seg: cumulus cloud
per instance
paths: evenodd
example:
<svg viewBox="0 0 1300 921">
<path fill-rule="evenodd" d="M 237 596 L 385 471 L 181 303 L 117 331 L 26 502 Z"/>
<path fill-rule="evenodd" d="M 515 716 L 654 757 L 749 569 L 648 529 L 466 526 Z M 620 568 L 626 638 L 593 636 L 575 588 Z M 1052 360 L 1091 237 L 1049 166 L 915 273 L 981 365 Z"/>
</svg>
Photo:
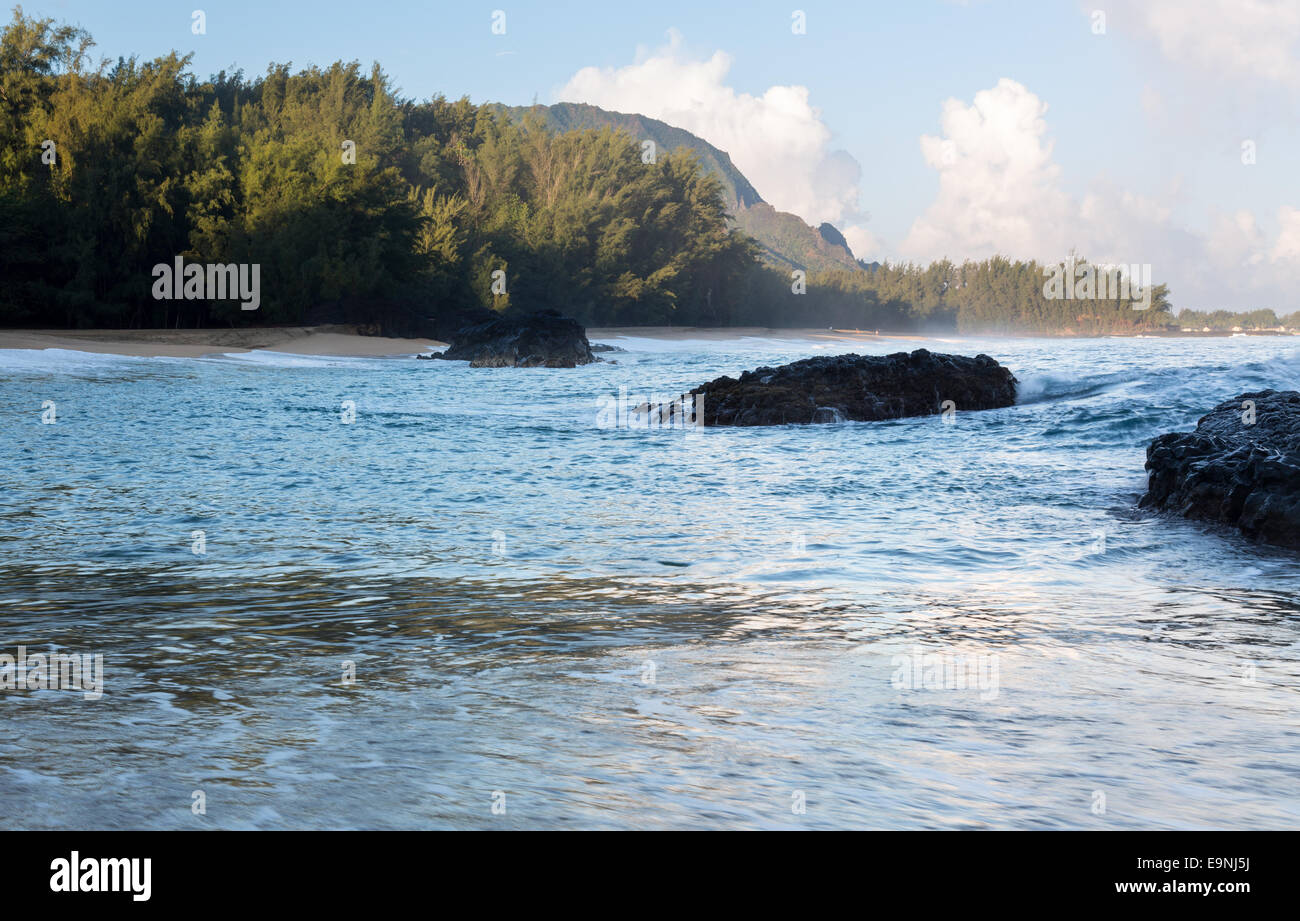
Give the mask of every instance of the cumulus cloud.
<svg viewBox="0 0 1300 921">
<path fill-rule="evenodd" d="M 1279 208 L 1278 219 L 1280 230 L 1276 241 L 1270 251 L 1269 258 L 1271 263 L 1287 263 L 1300 265 L 1300 209 L 1288 206 Z"/>
<path fill-rule="evenodd" d="M 845 228 L 842 232 L 849 247 L 855 257 L 867 262 L 876 261 L 883 261 L 887 256 L 885 244 L 878 236 L 864 226 L 858 225 L 851 225 Z"/>
<path fill-rule="evenodd" d="M 1106 5 L 1111 29 L 1121 32 L 1130 27 L 1156 42 L 1165 58 L 1224 79 L 1257 81 L 1293 90 L 1300 89 L 1300 5 L 1293 0 L 1112 0 Z M 1096 5 L 1090 0 L 1084 7 Z"/>
<path fill-rule="evenodd" d="M 920 149 L 928 165 L 939 171 L 940 187 L 935 203 L 915 222 L 901 248 L 905 256 L 926 260 L 945 256 L 981 258 L 998 253 L 1061 253 L 1067 248 L 1063 221 L 1068 201 L 1059 188 L 1059 168 L 1052 160 L 1052 143 L 1047 139 L 1046 104 L 1021 84 L 1004 78 L 994 88 L 977 93 L 971 106 L 951 98 L 943 105 L 941 119 L 942 137 L 922 136 Z"/>
<path fill-rule="evenodd" d="M 827 221 L 835 223 L 857 220 L 861 167 L 847 152 L 830 149 L 831 132 L 810 100 L 806 86 L 771 86 L 759 96 L 738 92 L 725 82 L 733 59 L 721 50 L 704 60 L 693 59 L 684 49 L 681 35 L 673 29 L 667 45 L 651 53 L 640 55 L 636 63 L 618 68 L 587 67 L 577 72 L 556 95 L 558 101 L 587 103 L 609 110 L 647 115 L 688 131 L 726 152 L 763 198 L 779 210 L 793 212 L 814 225 Z"/>
<path fill-rule="evenodd" d="M 1178 305 L 1201 308 L 1271 306 L 1294 310 L 1293 293 L 1300 281 L 1300 209 L 1282 206 L 1275 216 L 1278 231 L 1271 237 L 1248 210 L 1215 219 L 1210 233 L 1198 233 L 1178 225 L 1175 217 L 1180 188 L 1174 182 L 1161 194 L 1139 194 L 1096 179 L 1079 201 L 1064 192 L 1046 118 L 1048 107 L 1036 94 L 1014 80 L 1004 79 L 992 88 L 976 93 L 971 104 L 949 99 L 942 107 L 941 136 L 922 136 L 920 145 L 923 158 L 939 173 L 940 185 L 935 200 L 913 224 L 900 248 L 904 258 L 925 262 L 944 257 L 981 259 L 999 253 L 1014 258 L 1056 261 L 1073 249 L 1096 262 L 1152 264 L 1155 277 L 1170 284 Z"/>
</svg>

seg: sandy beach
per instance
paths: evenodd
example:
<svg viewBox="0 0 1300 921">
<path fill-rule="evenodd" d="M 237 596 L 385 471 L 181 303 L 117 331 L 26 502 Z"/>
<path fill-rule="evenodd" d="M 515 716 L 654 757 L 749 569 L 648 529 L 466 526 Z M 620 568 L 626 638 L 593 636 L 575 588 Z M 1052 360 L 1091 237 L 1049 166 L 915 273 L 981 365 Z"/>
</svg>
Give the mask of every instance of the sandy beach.
<svg viewBox="0 0 1300 921">
<path fill-rule="evenodd" d="M 352 326 L 318 326 L 314 327 L 272 327 L 235 329 L 147 330 L 0 330 L 0 349 L 62 349 L 96 353 L 148 357 L 200 357 L 205 355 L 265 350 L 304 355 L 355 357 L 407 356 L 447 345 L 432 339 L 406 339 L 359 335 Z"/>
<path fill-rule="evenodd" d="M 444 347 L 447 343 L 432 339 L 409 339 L 361 335 L 350 325 L 305 327 L 267 327 L 236 329 L 36 330 L 0 330 L 0 349 L 63 349 L 95 353 L 145 357 L 191 357 L 262 350 L 307 355 L 350 357 L 402 357 Z M 622 338 L 719 341 L 753 338 L 789 339 L 851 343 L 878 340 L 913 340 L 925 337 L 854 330 L 781 329 L 754 327 L 716 328 L 674 327 L 613 327 L 587 329 L 588 338 L 594 342 L 615 342 Z"/>
</svg>

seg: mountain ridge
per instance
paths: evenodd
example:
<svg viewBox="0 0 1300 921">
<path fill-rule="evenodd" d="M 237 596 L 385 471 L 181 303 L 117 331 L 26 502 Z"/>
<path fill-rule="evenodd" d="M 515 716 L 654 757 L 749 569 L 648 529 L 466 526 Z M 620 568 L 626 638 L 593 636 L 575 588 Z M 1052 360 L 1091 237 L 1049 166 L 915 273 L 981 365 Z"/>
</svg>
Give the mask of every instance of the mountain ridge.
<svg viewBox="0 0 1300 921">
<path fill-rule="evenodd" d="M 638 113 L 620 113 L 587 104 L 562 102 L 550 105 L 512 106 L 492 105 L 513 123 L 523 123 L 530 115 L 542 118 L 546 127 L 553 131 L 611 128 L 624 130 L 633 137 L 654 142 L 657 151 L 668 152 L 685 147 L 695 152 L 704 167 L 717 176 L 722 183 L 731 224 L 756 242 L 765 261 L 784 268 L 812 271 L 856 271 L 861 269 L 842 234 L 829 223 L 815 228 L 793 213 L 779 211 L 763 199 L 755 187 L 733 163 L 728 153 L 686 130 Z"/>
</svg>

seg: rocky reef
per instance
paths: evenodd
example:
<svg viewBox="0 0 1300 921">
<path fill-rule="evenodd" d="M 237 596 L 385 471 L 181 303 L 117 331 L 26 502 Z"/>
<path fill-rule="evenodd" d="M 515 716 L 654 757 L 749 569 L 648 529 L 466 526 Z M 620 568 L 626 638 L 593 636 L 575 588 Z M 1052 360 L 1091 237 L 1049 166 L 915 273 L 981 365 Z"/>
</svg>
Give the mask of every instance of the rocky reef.
<svg viewBox="0 0 1300 921">
<path fill-rule="evenodd" d="M 522 317 L 499 317 L 463 328 L 454 336 L 448 350 L 431 358 L 469 361 L 471 367 L 534 367 L 569 368 L 600 361 L 593 353 L 582 325 L 553 311 L 545 311 Z"/>
<path fill-rule="evenodd" d="M 1146 468 L 1150 473 L 1147 493 L 1141 498 L 1140 506 L 1177 513 L 1185 517 L 1237 526 L 1248 537 L 1300 549 L 1300 392 L 1268 390 L 1241 395 L 1216 406 L 1198 421 L 1195 432 L 1162 434 L 1148 446 Z"/>
<path fill-rule="evenodd" d="M 999 408 L 1015 403 L 1017 382 L 1012 373 L 986 354 L 972 357 L 933 353 L 920 349 L 883 356 L 845 355 L 805 359 L 773 368 L 768 366 L 745 372 L 738 379 L 725 376 L 696 388 L 676 402 L 661 408 L 669 416 L 689 397 L 706 425 L 747 426 L 882 420 L 942 413 L 946 410 L 960 411 Z"/>
</svg>

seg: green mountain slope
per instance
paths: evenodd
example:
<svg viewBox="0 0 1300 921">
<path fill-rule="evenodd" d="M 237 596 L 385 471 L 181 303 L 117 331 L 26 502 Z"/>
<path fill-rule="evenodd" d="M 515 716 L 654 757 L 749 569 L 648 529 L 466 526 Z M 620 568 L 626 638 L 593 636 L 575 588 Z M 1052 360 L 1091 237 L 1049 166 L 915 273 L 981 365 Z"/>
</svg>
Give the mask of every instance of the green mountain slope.
<svg viewBox="0 0 1300 921">
<path fill-rule="evenodd" d="M 549 129 L 557 131 L 610 128 L 623 130 L 635 138 L 654 141 L 657 151 L 666 153 L 684 146 L 695 152 L 703 165 L 723 182 L 726 205 L 734 225 L 759 244 L 767 261 L 784 268 L 799 268 L 815 271 L 860 269 L 846 242 L 836 229 L 827 224 L 815 229 L 794 214 L 778 211 L 763 200 L 751 183 L 733 164 L 728 154 L 687 131 L 642 115 L 613 112 L 586 104 L 559 103 L 549 106 L 512 107 L 498 106 L 494 107 L 518 124 L 530 116 L 542 118 Z"/>
</svg>

